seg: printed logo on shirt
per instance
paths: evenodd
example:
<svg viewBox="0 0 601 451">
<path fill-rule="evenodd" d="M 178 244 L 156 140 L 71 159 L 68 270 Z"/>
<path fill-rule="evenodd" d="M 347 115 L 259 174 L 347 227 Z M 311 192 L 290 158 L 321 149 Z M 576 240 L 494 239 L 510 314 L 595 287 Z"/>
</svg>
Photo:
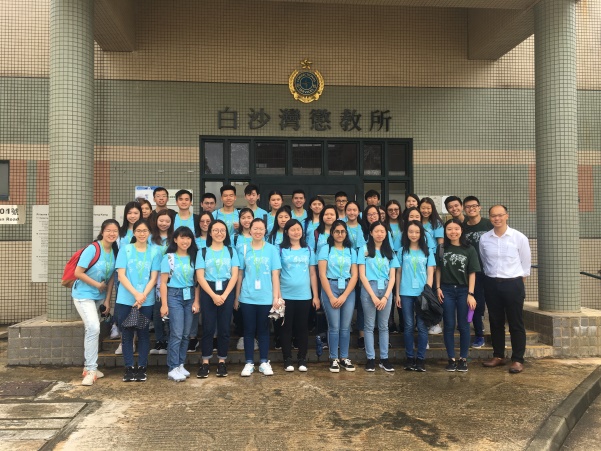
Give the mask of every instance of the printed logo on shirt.
<svg viewBox="0 0 601 451">
<path fill-rule="evenodd" d="M 482 236 L 483 235 L 488 232 L 484 231 L 474 231 L 472 232 L 467 232 L 465 235 L 466 239 L 470 244 L 474 245 L 479 243 Z"/>
<path fill-rule="evenodd" d="M 455 267 L 460 272 L 465 273 L 468 259 L 467 256 L 458 254 L 451 252 L 444 252 L 443 262 L 445 267 L 449 264 L 451 266 Z"/>
</svg>

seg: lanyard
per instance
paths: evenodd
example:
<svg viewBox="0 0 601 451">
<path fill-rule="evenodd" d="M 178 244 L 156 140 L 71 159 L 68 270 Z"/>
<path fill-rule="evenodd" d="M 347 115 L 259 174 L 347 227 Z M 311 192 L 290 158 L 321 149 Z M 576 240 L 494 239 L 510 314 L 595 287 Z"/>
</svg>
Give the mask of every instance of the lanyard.
<svg viewBox="0 0 601 451">
<path fill-rule="evenodd" d="M 145 269 L 145 265 L 147 257 L 147 254 L 148 248 L 143 252 L 144 254 L 144 260 L 142 266 L 138 265 L 139 260 L 140 261 L 138 257 L 139 251 L 138 252 L 136 248 L 136 257 L 135 259 L 138 272 L 138 281 L 141 282 L 142 280 Z"/>
<path fill-rule="evenodd" d="M 355 247 L 356 249 L 357 245 L 357 239 L 358 227 L 355 227 L 354 229 L 349 226 L 348 228 L 349 234 L 354 248 Z M 356 232 L 352 231 L 355 230 L 356 230 Z"/>
<path fill-rule="evenodd" d="M 257 281 L 260 277 L 260 267 L 261 265 L 263 252 L 265 244 L 263 242 L 261 249 L 261 253 L 260 253 L 258 261 L 257 261 L 255 249 L 251 247 L 251 248 L 253 252 L 253 263 L 255 267 L 256 277 Z"/>
<path fill-rule="evenodd" d="M 417 277 L 417 273 L 419 258 L 419 256 L 415 255 L 415 251 L 411 251 L 410 249 L 410 257 L 411 263 L 413 270 L 413 275 L 415 279 Z"/>
<path fill-rule="evenodd" d="M 375 263 L 377 268 L 378 276 L 379 276 L 385 263 L 388 260 L 383 257 L 378 257 L 377 254 L 374 258 Z"/>
<path fill-rule="evenodd" d="M 185 264 L 177 254 L 176 252 L 175 256 L 182 270 L 184 282 L 187 283 L 188 281 L 188 275 L 190 268 L 189 259 L 189 255 L 188 258 L 188 262 Z"/>
<path fill-rule="evenodd" d="M 344 248 L 341 252 L 334 248 L 335 252 L 338 254 L 337 259 L 338 257 L 339 272 L 339 276 L 342 278 L 347 278 L 343 276 L 344 272 L 345 259 Z"/>
<path fill-rule="evenodd" d="M 225 246 L 224 246 L 221 251 L 218 258 L 215 259 L 215 266 L 217 271 L 216 278 L 218 279 L 220 274 L 220 270 L 223 265 L 223 255 L 225 248 Z M 211 250 L 212 252 L 216 254 L 216 253 L 212 248 Z"/>
<path fill-rule="evenodd" d="M 103 259 L 105 262 L 105 280 L 106 282 L 109 278 L 110 273 L 113 265 L 114 259 L 113 260 L 112 255 L 113 251 L 112 250 L 108 253 L 107 254 L 101 244 L 101 251 L 103 255 Z"/>
</svg>

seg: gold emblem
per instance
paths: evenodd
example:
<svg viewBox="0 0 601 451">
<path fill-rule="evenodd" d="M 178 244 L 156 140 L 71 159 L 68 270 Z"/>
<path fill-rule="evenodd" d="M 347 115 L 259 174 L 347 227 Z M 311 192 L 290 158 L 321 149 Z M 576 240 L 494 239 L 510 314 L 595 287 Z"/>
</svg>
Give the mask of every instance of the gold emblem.
<svg viewBox="0 0 601 451">
<path fill-rule="evenodd" d="M 324 80 L 320 72 L 314 69 L 311 69 L 312 62 L 306 59 L 301 62 L 302 69 L 293 71 L 289 78 L 289 89 L 295 99 L 305 103 L 309 103 L 319 99 L 324 89 Z"/>
</svg>

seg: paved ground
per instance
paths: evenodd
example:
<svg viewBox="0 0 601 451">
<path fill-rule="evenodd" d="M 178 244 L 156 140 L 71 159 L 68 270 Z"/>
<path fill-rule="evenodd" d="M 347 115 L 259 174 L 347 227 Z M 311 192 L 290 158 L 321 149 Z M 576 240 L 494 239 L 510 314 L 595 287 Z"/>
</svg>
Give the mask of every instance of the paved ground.
<svg viewBox="0 0 601 451">
<path fill-rule="evenodd" d="M 586 451 L 597 450 L 601 448 L 601 396 L 598 397 L 584 414 L 576 426 L 566 440 L 562 449 L 565 451 Z"/>
<path fill-rule="evenodd" d="M 330 374 L 325 363 L 311 365 L 308 373 L 286 373 L 277 366 L 273 377 L 264 377 L 257 372 L 250 378 L 239 378 L 240 365 L 229 365 L 230 377 L 218 380 L 212 372 L 208 379 L 192 379 L 178 384 L 167 381 L 166 372 L 158 368 L 151 369 L 147 383 L 122 383 L 120 369 L 106 369 L 106 377 L 92 387 L 81 387 L 80 368 L 31 368 L 6 366 L 6 340 L 0 342 L 0 385 L 16 380 L 22 384 L 53 381 L 39 393 L 16 397 L 0 391 L 0 449 L 37 449 L 43 446 L 66 450 L 84 449 L 121 450 L 138 448 L 173 449 L 305 449 L 356 449 L 370 446 L 382 449 L 445 449 L 512 450 L 524 448 L 547 416 L 600 363 L 600 359 L 578 360 L 541 360 L 528 362 L 524 374 L 510 376 L 505 369 L 484 369 L 475 361 L 467 374 L 444 372 L 444 361 L 427 361 L 428 373 L 405 372 L 399 369 L 393 375 L 381 371 L 366 373 L 361 366 L 355 373 Z"/>
</svg>

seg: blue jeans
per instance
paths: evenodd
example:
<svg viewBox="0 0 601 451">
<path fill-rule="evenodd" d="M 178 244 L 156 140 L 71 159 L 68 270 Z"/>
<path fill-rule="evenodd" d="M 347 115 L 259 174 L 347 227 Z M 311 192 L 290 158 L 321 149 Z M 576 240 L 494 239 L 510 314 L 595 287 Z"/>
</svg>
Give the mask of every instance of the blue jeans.
<svg viewBox="0 0 601 451">
<path fill-rule="evenodd" d="M 484 315 L 486 307 L 485 298 L 484 285 L 484 281 L 485 277 L 483 273 L 477 271 L 476 276 L 474 291 L 474 296 L 477 304 L 476 308 L 474 312 L 473 321 L 474 332 L 476 337 L 484 337 L 483 322 L 482 318 Z"/>
<path fill-rule="evenodd" d="M 201 290 L 200 301 L 200 305 L 202 316 L 203 329 L 202 340 L 202 358 L 207 360 L 211 358 L 213 354 L 213 337 L 216 330 L 218 331 L 218 340 L 217 353 L 218 359 L 225 360 L 228 355 L 228 351 L 230 336 L 230 326 L 232 315 L 235 295 L 233 290 L 221 306 L 216 306 L 210 296 Z M 215 282 L 208 282 L 212 290 L 219 295 L 224 291 L 215 291 Z M 229 280 L 223 282 L 223 288 L 227 287 Z"/>
<path fill-rule="evenodd" d="M 348 358 L 348 352 L 350 340 L 350 329 L 355 303 L 355 290 L 351 291 L 347 299 L 339 308 L 333 308 L 326 293 L 323 289 L 322 291 L 322 305 L 325 311 L 328 324 L 328 344 L 330 352 L 330 359 L 343 359 Z M 344 292 L 344 289 L 338 289 L 338 282 L 330 280 L 330 287 L 333 295 L 337 297 Z"/>
<path fill-rule="evenodd" d="M 268 362 L 269 340 L 269 320 L 268 315 L 272 305 L 258 305 L 239 302 L 239 309 L 242 313 L 244 325 L 244 350 L 246 363 L 254 363 L 254 339 L 256 334 L 259 346 L 260 362 Z"/>
<path fill-rule="evenodd" d="M 421 360 L 425 359 L 425 354 L 428 342 L 428 329 L 420 316 L 415 314 L 416 310 L 416 304 L 419 298 L 414 296 L 405 296 L 401 295 L 401 302 L 404 327 L 404 339 L 407 359 L 412 359 L 415 357 L 414 350 L 414 340 L 413 333 L 417 318 L 417 328 L 418 332 L 417 343 L 417 359 Z"/>
<path fill-rule="evenodd" d="M 389 336 L 388 327 L 390 312 L 392 305 L 392 293 L 388 298 L 387 303 L 383 310 L 378 311 L 366 290 L 362 287 L 361 294 L 361 302 L 364 314 L 365 349 L 367 359 L 375 359 L 374 331 L 376 320 L 377 319 L 379 334 L 380 359 L 388 359 Z M 385 293 L 386 289 L 377 289 L 377 281 L 370 281 L 370 285 L 375 295 L 381 299 Z"/>
<path fill-rule="evenodd" d="M 444 297 L 443 304 L 444 341 L 447 352 L 449 358 L 455 358 L 454 339 L 454 330 L 457 323 L 460 334 L 460 358 L 467 358 L 470 344 L 470 335 L 469 324 L 467 321 L 467 315 L 468 311 L 467 298 L 468 287 L 459 285 L 442 284 L 441 287 Z"/>
<path fill-rule="evenodd" d="M 143 329 L 123 328 L 122 324 L 129 314 L 131 310 L 132 306 L 116 303 L 115 310 L 118 320 L 118 326 L 122 333 L 122 347 L 124 363 L 126 367 L 133 367 L 134 363 L 133 346 L 134 336 L 137 332 L 138 338 L 138 366 L 146 367 L 148 362 L 148 356 L 150 348 L 150 335 L 148 326 Z M 140 312 L 150 320 L 152 316 L 154 305 L 140 307 Z"/>
<path fill-rule="evenodd" d="M 78 299 L 73 298 L 74 304 L 83 322 L 85 331 L 84 340 L 84 357 L 85 361 L 84 366 L 87 371 L 95 371 L 97 368 L 98 352 L 100 329 L 99 313 L 98 308 L 104 300 Z"/>
<path fill-rule="evenodd" d="M 168 345 L 167 363 L 169 371 L 185 363 L 193 314 L 192 313 L 192 308 L 194 292 L 194 288 L 190 287 L 191 299 L 183 300 L 183 289 L 179 288 L 168 288 L 167 301 L 170 331 L 170 335 Z"/>
</svg>

